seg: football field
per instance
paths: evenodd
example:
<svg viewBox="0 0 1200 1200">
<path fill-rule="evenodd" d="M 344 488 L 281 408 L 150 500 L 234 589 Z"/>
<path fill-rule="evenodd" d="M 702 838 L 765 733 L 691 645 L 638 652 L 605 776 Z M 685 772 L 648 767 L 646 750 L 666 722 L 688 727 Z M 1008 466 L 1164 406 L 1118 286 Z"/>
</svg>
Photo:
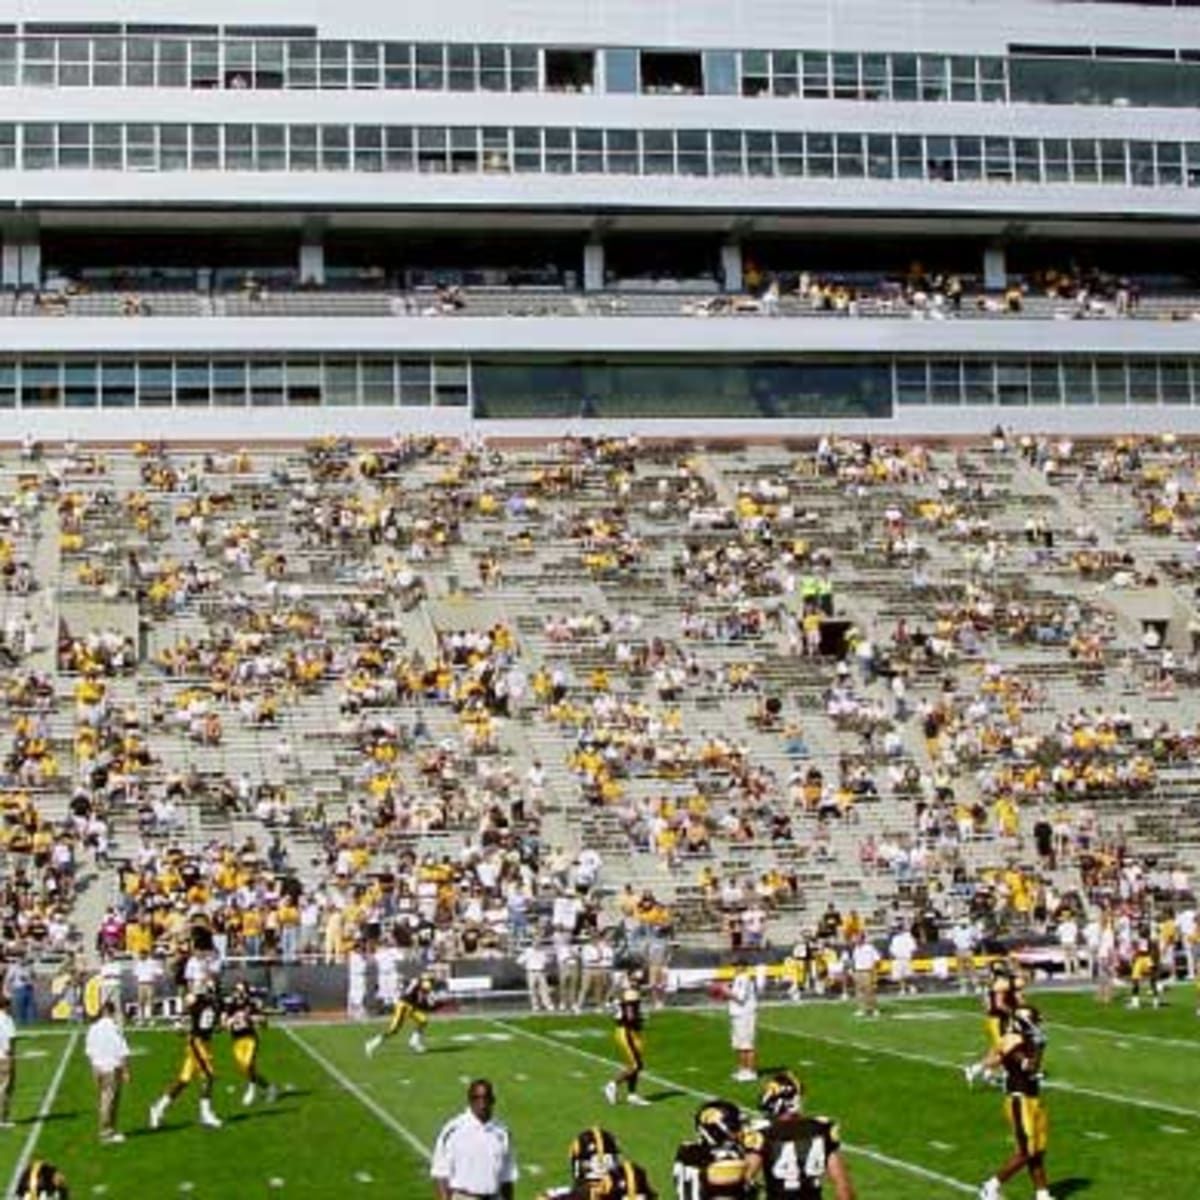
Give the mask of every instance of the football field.
<svg viewBox="0 0 1200 1200">
<path fill-rule="evenodd" d="M 369 1061 L 362 1050 L 368 1026 L 313 1021 L 271 1025 L 264 1033 L 260 1068 L 285 1090 L 278 1101 L 242 1109 L 227 1036 L 218 1037 L 215 1107 L 226 1123 L 219 1131 L 199 1127 L 195 1091 L 180 1097 L 157 1132 L 146 1127 L 147 1106 L 172 1078 L 182 1053 L 181 1034 L 131 1030 L 133 1080 L 121 1104 L 125 1144 L 101 1147 L 96 1138 L 95 1093 L 78 1031 L 54 1029 L 20 1039 L 13 1128 L 0 1132 L 0 1175 L 7 1189 L 28 1157 L 48 1158 L 66 1170 L 73 1200 L 96 1196 L 117 1200 L 370 1197 L 430 1197 L 426 1157 L 442 1120 L 463 1107 L 466 1080 L 484 1074 L 497 1085 L 497 1112 L 513 1129 L 523 1174 L 516 1195 L 529 1200 L 544 1187 L 564 1182 L 567 1144 L 579 1128 L 599 1123 L 614 1131 L 628 1155 L 644 1163 L 663 1197 L 672 1196 L 670 1165 L 676 1143 L 690 1134 L 698 1102 L 720 1094 L 753 1109 L 758 1088 L 731 1081 L 732 1056 L 721 1008 L 652 1012 L 647 1029 L 646 1109 L 607 1106 L 600 1090 L 616 1064 L 610 1021 L 600 1017 L 433 1018 L 424 1055 L 413 1054 L 398 1036 Z M 971 1194 L 1010 1151 L 997 1090 L 966 1087 L 959 1067 L 983 1048 L 981 1014 L 976 1001 L 933 996 L 885 1006 L 882 1020 L 859 1021 L 846 1003 L 766 1006 L 760 1012 L 759 1060 L 762 1069 L 789 1066 L 805 1080 L 809 1110 L 839 1120 L 860 1197 L 907 1200 Z M 1200 1030 L 1190 987 L 1178 986 L 1161 1011 L 1098 1007 L 1089 994 L 1032 993 L 1048 1020 L 1047 1099 L 1051 1126 L 1049 1164 L 1053 1195 L 1098 1200 L 1193 1200 L 1200 1192 Z M 1007 1186 L 1005 1197 L 1032 1197 L 1026 1177 Z"/>
</svg>

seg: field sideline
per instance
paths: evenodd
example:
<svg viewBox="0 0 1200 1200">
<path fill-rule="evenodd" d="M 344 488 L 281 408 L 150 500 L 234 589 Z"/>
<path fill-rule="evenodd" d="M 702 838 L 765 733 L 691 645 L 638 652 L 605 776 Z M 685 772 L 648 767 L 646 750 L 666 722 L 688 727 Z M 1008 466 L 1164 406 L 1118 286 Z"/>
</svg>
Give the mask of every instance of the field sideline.
<svg viewBox="0 0 1200 1200">
<path fill-rule="evenodd" d="M 29 1156 L 52 1159 L 66 1171 L 74 1197 L 141 1200 L 178 1195 L 198 1200 L 355 1196 L 429 1197 L 428 1150 L 444 1117 L 462 1107 L 466 1080 L 481 1073 L 497 1084 L 498 1112 L 514 1130 L 523 1173 L 517 1196 L 529 1200 L 544 1186 L 563 1182 L 567 1142 L 580 1127 L 600 1122 L 615 1132 L 628 1154 L 645 1164 L 664 1198 L 671 1195 L 670 1163 L 676 1143 L 688 1135 L 697 1102 L 719 1093 L 752 1108 L 758 1089 L 729 1080 L 732 1063 L 723 1011 L 712 1007 L 654 1012 L 648 1026 L 647 1110 L 607 1106 L 600 1091 L 615 1062 L 609 1021 L 599 1015 L 434 1019 L 425 1056 L 413 1055 L 399 1037 L 369 1061 L 362 1051 L 368 1027 L 340 1022 L 299 1021 L 272 1025 L 263 1036 L 262 1070 L 286 1090 L 278 1103 L 243 1109 L 226 1037 L 218 1038 L 216 1108 L 227 1124 L 218 1131 L 196 1125 L 196 1096 L 185 1093 L 156 1133 L 146 1127 L 146 1109 L 174 1074 L 183 1041 L 169 1031 L 130 1031 L 134 1079 L 121 1108 L 126 1144 L 101 1148 L 96 1139 L 95 1094 L 77 1030 L 49 1029 L 21 1038 L 13 1129 L 0 1132 L 0 1179 L 10 1185 Z M 834 1002 L 766 1006 L 760 1014 L 760 1065 L 792 1067 L 807 1081 L 809 1108 L 840 1119 L 860 1196 L 907 1200 L 971 1194 L 1008 1151 L 998 1092 L 965 1087 L 960 1069 L 983 1045 L 977 1002 L 933 996 L 888 1006 L 881 1021 L 857 1021 L 849 1005 Z M 1172 991 L 1173 1005 L 1160 1011 L 1103 1009 L 1085 994 L 1034 993 L 1049 1022 L 1050 1177 L 1054 1196 L 1106 1200 L 1192 1200 L 1200 1177 L 1200 1027 L 1188 987 Z M 1031 1197 L 1028 1181 L 1014 1180 L 1005 1197 Z"/>
</svg>

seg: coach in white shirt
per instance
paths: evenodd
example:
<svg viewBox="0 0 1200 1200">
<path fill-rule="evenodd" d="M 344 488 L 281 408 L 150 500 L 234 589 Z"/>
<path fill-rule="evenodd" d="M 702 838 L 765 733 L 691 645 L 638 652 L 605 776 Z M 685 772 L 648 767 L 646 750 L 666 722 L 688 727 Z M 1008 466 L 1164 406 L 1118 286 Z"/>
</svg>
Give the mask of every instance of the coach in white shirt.
<svg viewBox="0 0 1200 1200">
<path fill-rule="evenodd" d="M 15 1049 L 14 1044 L 17 1033 L 16 1025 L 11 1015 L 9 998 L 5 996 L 0 996 L 0 1128 L 11 1128 L 13 1125 L 10 1108 L 15 1081 Z"/>
<path fill-rule="evenodd" d="M 114 1018 L 116 1010 L 113 1001 L 104 1001 L 99 1016 L 89 1028 L 85 1045 L 85 1050 L 98 1086 L 100 1140 L 105 1143 L 116 1144 L 124 1141 L 124 1135 L 116 1130 L 116 1120 L 121 1088 L 129 1079 L 128 1059 L 129 1047 Z"/>
<path fill-rule="evenodd" d="M 735 975 L 730 988 L 728 1005 L 731 1027 L 731 1045 L 736 1055 L 737 1067 L 732 1076 L 736 1081 L 751 1082 L 757 1078 L 756 1055 L 757 983 L 753 972 L 747 964 L 739 964 L 735 969 Z"/>
<path fill-rule="evenodd" d="M 468 1108 L 445 1123 L 435 1143 L 430 1173 L 435 1182 L 437 1200 L 512 1200 L 514 1184 L 519 1175 L 511 1137 L 505 1125 L 492 1116 L 495 1098 L 491 1083 L 485 1079 L 475 1079 L 467 1087 Z"/>
</svg>

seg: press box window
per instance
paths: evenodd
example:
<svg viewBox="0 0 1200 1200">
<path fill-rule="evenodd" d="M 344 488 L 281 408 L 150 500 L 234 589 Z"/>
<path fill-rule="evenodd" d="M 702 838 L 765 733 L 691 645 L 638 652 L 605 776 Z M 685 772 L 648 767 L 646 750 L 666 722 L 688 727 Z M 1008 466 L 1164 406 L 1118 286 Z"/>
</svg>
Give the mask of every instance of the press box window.
<svg viewBox="0 0 1200 1200">
<path fill-rule="evenodd" d="M 583 93 L 591 92 L 594 86 L 595 64 L 595 53 L 590 50 L 547 49 L 544 54 L 545 86 L 548 91 Z"/>
<path fill-rule="evenodd" d="M 640 56 L 641 91 L 648 94 L 700 94 L 703 90 L 703 61 L 700 52 L 677 52 L 643 51 Z"/>
</svg>

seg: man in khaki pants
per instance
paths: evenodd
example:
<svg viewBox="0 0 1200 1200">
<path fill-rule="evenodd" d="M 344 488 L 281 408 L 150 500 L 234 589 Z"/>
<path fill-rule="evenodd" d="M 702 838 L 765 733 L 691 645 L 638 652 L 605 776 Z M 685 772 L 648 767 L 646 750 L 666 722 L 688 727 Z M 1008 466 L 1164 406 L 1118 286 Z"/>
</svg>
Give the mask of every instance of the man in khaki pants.
<svg viewBox="0 0 1200 1200">
<path fill-rule="evenodd" d="M 129 1081 L 129 1049 L 123 1034 L 114 1019 L 115 1007 L 112 1001 L 106 1001 L 102 1006 L 100 1014 L 88 1030 L 85 1049 L 99 1090 L 99 1117 L 100 1137 L 101 1143 L 118 1144 L 124 1141 L 124 1135 L 115 1129 L 121 1086 Z"/>
<path fill-rule="evenodd" d="M 15 1080 L 15 1047 L 16 1027 L 10 1012 L 10 1000 L 5 996 L 0 996 L 0 1128 L 13 1128 L 10 1107 Z"/>
</svg>

